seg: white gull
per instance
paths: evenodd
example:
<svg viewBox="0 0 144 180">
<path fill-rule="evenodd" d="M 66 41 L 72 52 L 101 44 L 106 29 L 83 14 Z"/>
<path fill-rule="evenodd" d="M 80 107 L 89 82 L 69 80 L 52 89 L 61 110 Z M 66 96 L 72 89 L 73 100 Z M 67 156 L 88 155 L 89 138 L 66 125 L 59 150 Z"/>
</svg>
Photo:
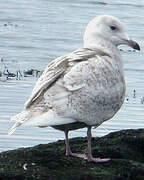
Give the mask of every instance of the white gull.
<svg viewBox="0 0 144 180">
<path fill-rule="evenodd" d="M 21 125 L 25 125 L 42 127 L 46 127 L 50 126 L 57 129 L 65 132 L 66 142 L 66 155 L 87 159 L 88 161 L 99 162 L 105 162 L 110 159 L 93 158 L 91 151 L 91 126 L 98 126 L 103 123 L 103 122 L 112 118 L 120 108 L 123 103 L 125 95 L 125 84 L 122 59 L 117 46 L 124 44 L 140 51 L 139 45 L 134 41 L 130 40 L 126 34 L 124 26 L 117 18 L 107 15 L 102 16 L 99 16 L 90 21 L 84 33 L 84 42 L 83 47 L 67 55 L 57 58 L 50 63 L 36 83 L 30 97 L 26 103 L 23 111 L 12 118 L 12 120 L 16 122 L 9 132 L 11 134 Z M 71 152 L 70 145 L 69 147 L 68 132 L 79 128 L 88 127 L 87 135 L 88 141 L 88 154 L 78 154 Z"/>
</svg>

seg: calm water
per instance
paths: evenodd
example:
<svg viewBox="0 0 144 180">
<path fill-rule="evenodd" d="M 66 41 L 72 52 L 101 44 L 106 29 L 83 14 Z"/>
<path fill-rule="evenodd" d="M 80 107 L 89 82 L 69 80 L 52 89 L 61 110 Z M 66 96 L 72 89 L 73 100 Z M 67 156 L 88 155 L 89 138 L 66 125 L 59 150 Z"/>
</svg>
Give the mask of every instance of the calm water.
<svg viewBox="0 0 144 180">
<path fill-rule="evenodd" d="M 82 36 L 87 23 L 96 16 L 102 14 L 108 14 L 116 16 L 122 20 L 127 26 L 129 36 L 140 43 L 143 49 L 144 29 L 144 1 L 139 1 L 135 0 L 131 1 L 116 0 L 103 0 L 99 1 L 95 0 L 75 0 L 71 1 L 63 0 L 52 1 L 46 0 L 25 0 L 21 1 L 13 0 L 0 0 L 0 57 L 2 60 L 0 63 L 0 71 L 4 71 L 5 67 L 11 72 L 16 73 L 17 70 L 23 71 L 24 70 L 34 69 L 43 70 L 46 65 L 53 59 L 58 56 L 68 53 L 82 46 Z M 20 81 L 13 78 L 4 82 L 0 81 L 0 151 L 21 147 L 32 146 L 41 143 L 46 143 L 65 138 L 62 132 L 49 128 L 39 129 L 41 128 L 25 128 L 21 127 L 11 136 L 7 135 L 8 130 L 12 125 L 9 118 L 23 109 L 23 105 L 29 96 L 32 89 L 37 79 L 36 77 L 22 77 Z M 124 64 L 127 87 L 127 95 L 125 103 L 121 109 L 113 119 L 104 123 L 98 128 L 93 130 L 93 136 L 101 136 L 120 129 L 137 128 L 144 128 L 144 106 L 143 102 L 144 92 L 144 58 L 143 53 L 129 51 L 130 49 L 126 47 L 121 47 L 125 51 L 121 51 L 124 60 Z M 80 136 L 86 136 L 86 129 L 71 132 L 71 137 Z M 136 90 L 135 99 L 133 91 Z M 1 80 L 5 80 L 4 76 Z"/>
</svg>

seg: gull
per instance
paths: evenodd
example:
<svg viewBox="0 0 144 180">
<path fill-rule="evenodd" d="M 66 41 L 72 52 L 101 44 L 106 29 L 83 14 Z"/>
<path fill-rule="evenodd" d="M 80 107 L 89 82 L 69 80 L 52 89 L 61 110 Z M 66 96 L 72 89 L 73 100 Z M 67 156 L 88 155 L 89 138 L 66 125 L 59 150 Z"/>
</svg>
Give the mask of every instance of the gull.
<svg viewBox="0 0 144 180">
<path fill-rule="evenodd" d="M 57 58 L 50 63 L 46 68 L 43 73 L 37 81 L 29 99 L 27 101 L 22 112 L 16 115 L 11 118 L 15 123 L 8 133 L 12 134 L 20 125 L 41 127 L 47 127 L 49 126 L 59 130 L 64 131 L 65 135 L 66 151 L 66 155 L 81 158 L 86 160 L 89 162 L 106 162 L 110 160 L 109 158 L 96 158 L 92 156 L 91 143 L 91 127 L 97 127 L 114 116 L 121 107 L 124 101 L 125 95 L 125 85 L 123 63 L 121 55 L 117 47 L 122 44 L 129 46 L 134 49 L 140 50 L 140 46 L 134 41 L 130 39 L 126 33 L 125 25 L 115 17 L 108 15 L 102 15 L 96 17 L 88 23 L 83 38 L 83 47 L 76 50 L 69 54 Z M 69 130 L 74 130 L 87 127 L 87 133 L 88 149 L 86 154 L 81 154 L 73 153 L 70 148 L 68 134 Z"/>
</svg>

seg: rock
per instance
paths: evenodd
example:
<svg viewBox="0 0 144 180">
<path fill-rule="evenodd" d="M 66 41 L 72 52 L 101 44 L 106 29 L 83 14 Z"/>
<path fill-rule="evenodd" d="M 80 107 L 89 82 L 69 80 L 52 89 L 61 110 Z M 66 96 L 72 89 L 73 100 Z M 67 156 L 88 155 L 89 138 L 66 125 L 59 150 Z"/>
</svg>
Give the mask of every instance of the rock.
<svg viewBox="0 0 144 180">
<path fill-rule="evenodd" d="M 25 77 L 28 76 L 32 76 L 34 72 L 34 69 L 29 69 L 31 70 L 24 71 L 24 75 Z"/>
<path fill-rule="evenodd" d="M 40 76 L 42 73 L 43 72 L 36 69 L 29 69 L 31 70 L 24 71 L 24 77 L 31 76 L 40 77 Z"/>
<path fill-rule="evenodd" d="M 108 157 L 112 159 L 106 163 L 93 163 L 83 160 L 71 157 L 65 157 L 65 145 L 64 141 L 58 141 L 53 143 L 40 145 L 33 147 L 26 148 L 22 148 L 15 150 L 8 151 L 0 153 L 0 180 L 4 179 L 5 180 L 9 179 L 14 180 L 24 179 L 37 180 L 37 179 L 44 180 L 143 180 L 144 178 L 144 129 L 140 129 L 136 130 L 125 130 L 117 132 L 111 133 L 103 137 L 97 138 L 92 138 L 92 149 L 94 157 Z M 87 142 L 86 138 L 74 138 L 70 140 L 71 149 L 75 152 L 85 153 L 87 148 Z"/>
</svg>

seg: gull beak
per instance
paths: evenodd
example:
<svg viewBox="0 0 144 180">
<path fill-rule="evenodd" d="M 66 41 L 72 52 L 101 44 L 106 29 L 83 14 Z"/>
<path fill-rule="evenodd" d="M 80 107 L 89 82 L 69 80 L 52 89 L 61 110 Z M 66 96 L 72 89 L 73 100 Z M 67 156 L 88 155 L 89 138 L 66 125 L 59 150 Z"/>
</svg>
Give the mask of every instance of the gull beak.
<svg viewBox="0 0 144 180">
<path fill-rule="evenodd" d="M 124 44 L 136 50 L 139 50 L 140 52 L 140 47 L 138 43 L 137 42 L 130 39 L 126 33 L 124 33 L 120 35 L 120 40 L 121 38 L 122 42 L 121 44 Z"/>
<path fill-rule="evenodd" d="M 132 48 L 140 51 L 140 47 L 138 43 L 137 42 L 130 39 L 129 38 L 126 33 L 125 36 L 123 39 L 126 45 L 127 45 Z"/>
<path fill-rule="evenodd" d="M 128 46 L 132 47 L 132 48 L 140 51 L 140 47 L 138 43 L 136 41 L 130 40 L 126 40 Z"/>
</svg>

